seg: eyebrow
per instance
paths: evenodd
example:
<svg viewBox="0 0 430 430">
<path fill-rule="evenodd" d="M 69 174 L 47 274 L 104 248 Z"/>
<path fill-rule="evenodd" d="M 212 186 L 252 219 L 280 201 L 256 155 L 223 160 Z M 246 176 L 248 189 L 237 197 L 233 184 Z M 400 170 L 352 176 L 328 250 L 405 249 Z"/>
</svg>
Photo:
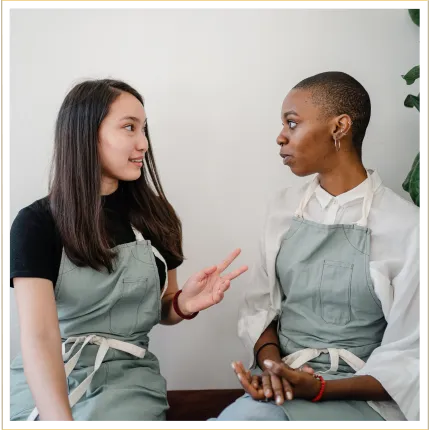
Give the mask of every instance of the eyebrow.
<svg viewBox="0 0 430 430">
<path fill-rule="evenodd" d="M 282 116 L 285 120 L 289 115 L 293 115 L 298 116 L 298 115 L 294 110 L 290 110 L 288 111 L 284 113 L 283 114 Z"/>
<path fill-rule="evenodd" d="M 132 116 L 127 116 L 122 118 L 121 117 L 120 121 L 127 120 L 129 120 L 139 123 L 141 122 L 139 118 Z M 144 123 L 145 126 L 147 122 L 147 118 L 145 118 Z"/>
</svg>

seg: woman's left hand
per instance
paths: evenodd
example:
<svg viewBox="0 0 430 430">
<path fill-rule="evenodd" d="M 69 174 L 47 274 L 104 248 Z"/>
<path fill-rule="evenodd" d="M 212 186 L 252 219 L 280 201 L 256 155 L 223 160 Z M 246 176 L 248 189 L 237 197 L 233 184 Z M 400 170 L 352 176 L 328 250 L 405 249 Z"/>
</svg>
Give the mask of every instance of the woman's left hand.
<svg viewBox="0 0 430 430">
<path fill-rule="evenodd" d="M 321 383 L 319 379 L 315 378 L 311 372 L 305 371 L 301 371 L 297 369 L 293 369 L 283 363 L 279 363 L 269 360 L 265 360 L 264 363 L 268 372 L 273 375 L 286 379 L 290 384 L 292 388 L 292 397 L 310 400 L 318 395 L 321 387 Z"/>
<path fill-rule="evenodd" d="M 184 313 L 191 314 L 208 308 L 222 301 L 225 291 L 230 287 L 230 281 L 236 278 L 248 270 L 248 266 L 243 266 L 235 270 L 228 274 L 220 276 L 237 257 L 242 250 L 236 249 L 219 265 L 210 267 L 199 272 L 190 277 L 183 287 L 182 292 L 178 298 L 178 303 L 180 310 Z"/>
</svg>

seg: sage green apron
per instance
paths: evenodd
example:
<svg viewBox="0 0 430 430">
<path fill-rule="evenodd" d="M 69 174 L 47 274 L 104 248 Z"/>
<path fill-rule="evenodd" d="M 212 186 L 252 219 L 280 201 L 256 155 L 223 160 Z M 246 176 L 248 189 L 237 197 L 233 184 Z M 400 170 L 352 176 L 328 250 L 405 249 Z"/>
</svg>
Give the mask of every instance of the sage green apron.
<svg viewBox="0 0 430 430">
<path fill-rule="evenodd" d="M 160 321 L 161 309 L 161 295 L 160 282 L 154 254 L 162 258 L 149 241 L 145 240 L 135 229 L 136 241 L 114 247 L 118 254 L 113 273 L 109 273 L 105 270 L 97 271 L 88 267 L 78 267 L 69 260 L 63 250 L 61 265 L 55 291 L 60 331 L 63 342 L 63 351 L 70 403 L 74 420 L 130 421 L 135 420 L 164 420 L 168 408 L 165 379 L 160 375 L 158 359 L 148 350 L 150 329 Z M 37 420 L 38 414 L 24 374 L 22 356 L 20 355 L 11 363 L 11 420 Z"/>
<path fill-rule="evenodd" d="M 278 328 L 280 343 L 285 363 L 296 369 L 307 362 L 327 380 L 351 377 L 363 366 L 373 350 L 380 345 L 387 324 L 378 298 L 375 293 L 369 270 L 369 260 L 371 233 L 366 224 L 373 197 L 372 177 L 368 176 L 367 191 L 363 202 L 362 217 L 356 224 L 327 225 L 303 219 L 303 212 L 318 184 L 317 177 L 309 186 L 293 219 L 292 224 L 282 241 L 276 262 L 277 275 L 284 294 Z M 366 401 L 326 401 L 314 403 L 299 398 L 290 402 L 285 402 L 282 406 L 289 420 L 384 420 Z"/>
</svg>

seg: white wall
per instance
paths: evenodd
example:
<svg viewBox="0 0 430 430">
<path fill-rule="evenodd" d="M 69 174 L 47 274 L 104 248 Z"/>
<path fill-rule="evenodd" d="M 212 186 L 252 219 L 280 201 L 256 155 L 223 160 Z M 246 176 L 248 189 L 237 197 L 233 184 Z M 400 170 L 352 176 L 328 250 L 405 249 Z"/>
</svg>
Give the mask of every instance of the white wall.
<svg viewBox="0 0 430 430">
<path fill-rule="evenodd" d="M 322 71 L 340 70 L 351 74 L 361 82 L 372 96 L 372 117 L 364 147 L 364 164 L 378 170 L 387 185 L 404 196 L 401 185 L 419 148 L 418 113 L 402 106 L 407 92 L 418 93 L 418 86 L 407 87 L 400 76 L 419 62 L 418 28 L 413 24 L 405 10 L 95 10 L 13 10 L 11 17 L 11 221 L 21 208 L 46 195 L 55 117 L 64 96 L 74 83 L 85 78 L 114 77 L 128 81 L 144 94 L 158 166 L 166 193 L 183 221 L 185 261 L 178 273 L 181 284 L 195 271 L 217 262 L 235 247 L 243 247 L 243 253 L 236 265 L 253 263 L 266 200 L 273 190 L 298 181 L 281 162 L 275 140 L 280 128 L 280 106 L 288 90 L 301 79 Z M 170 389 L 226 388 L 239 386 L 230 368 L 230 361 L 245 359 L 244 350 L 236 335 L 237 312 L 249 278 L 243 277 L 234 283 L 223 303 L 199 315 L 197 319 L 171 327 L 156 327 L 152 333 L 152 349 L 158 356 Z M 18 326 L 14 300 L 11 296 L 12 356 L 19 350 Z"/>
</svg>

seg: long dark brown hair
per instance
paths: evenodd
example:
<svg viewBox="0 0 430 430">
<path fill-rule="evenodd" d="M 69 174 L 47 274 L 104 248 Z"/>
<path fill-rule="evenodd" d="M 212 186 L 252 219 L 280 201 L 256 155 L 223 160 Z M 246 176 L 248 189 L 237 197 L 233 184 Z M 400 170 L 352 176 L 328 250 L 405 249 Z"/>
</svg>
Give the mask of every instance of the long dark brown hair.
<svg viewBox="0 0 430 430">
<path fill-rule="evenodd" d="M 56 123 L 54 153 L 51 174 L 49 199 L 52 213 L 63 242 L 64 249 L 70 260 L 78 266 L 89 266 L 97 270 L 105 266 L 110 273 L 113 269 L 113 261 L 116 254 L 110 247 L 106 229 L 101 197 L 101 166 L 98 152 L 99 128 L 111 105 L 122 92 L 130 93 L 144 105 L 143 97 L 134 89 L 122 81 L 104 79 L 86 81 L 77 85 L 68 93 L 61 106 Z M 147 127 L 145 131 L 149 146 L 145 156 L 140 178 L 134 181 L 120 181 L 120 187 L 128 205 L 130 222 L 141 232 L 145 231 L 152 237 L 157 239 L 164 249 L 178 259 L 183 259 L 181 222 L 165 196 L 158 174 Z"/>
</svg>

